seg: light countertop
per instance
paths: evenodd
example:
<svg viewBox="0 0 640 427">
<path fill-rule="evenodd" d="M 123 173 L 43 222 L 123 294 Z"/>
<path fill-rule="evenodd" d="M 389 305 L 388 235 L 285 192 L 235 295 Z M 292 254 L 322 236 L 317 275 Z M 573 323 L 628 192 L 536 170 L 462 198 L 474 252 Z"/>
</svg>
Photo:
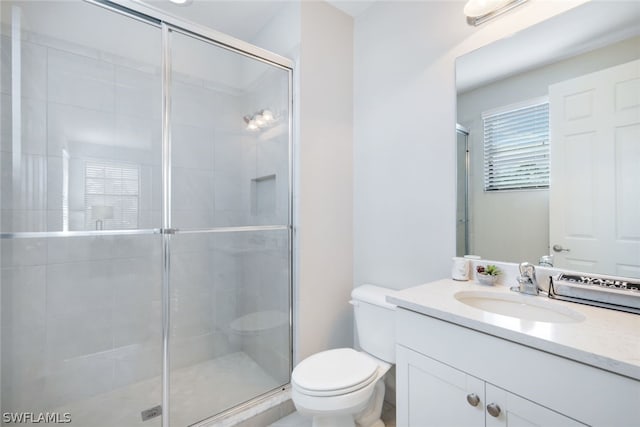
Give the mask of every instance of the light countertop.
<svg viewBox="0 0 640 427">
<path fill-rule="evenodd" d="M 459 282 L 449 279 L 443 279 L 438 281 L 398 291 L 391 296 L 386 296 L 388 301 L 403 308 L 531 347 L 635 379 L 640 381 L 640 315 L 556 300 L 549 300 L 545 295 L 533 296 L 523 295 L 522 298 L 538 298 L 558 306 L 560 310 L 570 310 L 584 316 L 584 320 L 574 322 L 556 323 L 527 320 L 493 313 L 469 306 L 457 300 L 454 296 L 459 291 L 477 291 L 517 295 L 504 286 L 483 286 L 473 282 Z"/>
</svg>

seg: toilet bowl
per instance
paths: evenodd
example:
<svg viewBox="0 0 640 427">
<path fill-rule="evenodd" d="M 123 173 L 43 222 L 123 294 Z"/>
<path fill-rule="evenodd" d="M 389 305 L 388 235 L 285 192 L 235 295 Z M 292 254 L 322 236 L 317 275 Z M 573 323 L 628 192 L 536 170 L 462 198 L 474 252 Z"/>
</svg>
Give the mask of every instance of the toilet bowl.
<svg viewBox="0 0 640 427">
<path fill-rule="evenodd" d="M 296 366 L 292 374 L 292 399 L 299 413 L 313 417 L 313 427 L 385 427 L 380 418 L 384 399 L 385 387 L 383 377 L 395 361 L 394 305 L 387 303 L 385 297 L 394 292 L 388 289 L 370 285 L 363 285 L 353 290 L 351 304 L 353 304 L 360 345 L 364 351 L 359 351 L 349 348 L 332 349 L 315 354 L 305 359 Z"/>
</svg>

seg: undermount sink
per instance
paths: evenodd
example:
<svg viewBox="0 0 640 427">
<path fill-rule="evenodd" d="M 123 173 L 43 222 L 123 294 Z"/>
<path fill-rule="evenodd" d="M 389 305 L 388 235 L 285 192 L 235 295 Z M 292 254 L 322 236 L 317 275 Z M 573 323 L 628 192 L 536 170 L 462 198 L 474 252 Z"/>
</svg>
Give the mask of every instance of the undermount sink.
<svg viewBox="0 0 640 427">
<path fill-rule="evenodd" d="M 537 296 L 524 295 L 515 293 L 511 294 L 505 294 L 493 292 L 479 291 L 460 291 L 454 295 L 457 300 L 467 305 L 484 311 L 525 320 L 544 322 L 557 323 L 579 322 L 584 320 L 585 316 L 580 313 Z"/>
</svg>

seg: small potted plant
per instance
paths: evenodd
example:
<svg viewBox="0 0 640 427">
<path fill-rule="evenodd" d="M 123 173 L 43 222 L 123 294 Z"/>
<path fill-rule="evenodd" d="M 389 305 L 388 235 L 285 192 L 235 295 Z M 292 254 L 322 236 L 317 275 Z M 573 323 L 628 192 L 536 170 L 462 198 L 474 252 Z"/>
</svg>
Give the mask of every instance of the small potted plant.
<svg viewBox="0 0 640 427">
<path fill-rule="evenodd" d="M 478 265 L 476 268 L 478 282 L 483 285 L 492 286 L 497 282 L 498 276 L 501 272 L 499 268 L 494 265 L 490 265 L 484 266 Z"/>
</svg>

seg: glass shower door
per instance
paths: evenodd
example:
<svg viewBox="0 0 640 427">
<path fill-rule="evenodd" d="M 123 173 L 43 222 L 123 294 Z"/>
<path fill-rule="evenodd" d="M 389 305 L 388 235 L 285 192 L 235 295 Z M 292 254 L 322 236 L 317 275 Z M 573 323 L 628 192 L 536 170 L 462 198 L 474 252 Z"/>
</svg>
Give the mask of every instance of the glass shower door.
<svg viewBox="0 0 640 427">
<path fill-rule="evenodd" d="M 174 28 L 172 24 L 104 2 L 58 1 L 2 1 L 0 17 L 1 95 L 0 192 L 0 408 L 12 416 L 13 424 L 47 414 L 79 427 L 187 426 L 226 410 L 288 383 L 291 367 L 291 297 L 290 70 Z"/>
<path fill-rule="evenodd" d="M 289 383 L 291 364 L 290 323 L 290 194 L 289 141 L 290 71 L 188 34 L 172 31 L 170 35 L 171 79 L 171 228 L 177 230 L 171 236 L 170 310 L 171 324 L 170 349 L 170 425 L 189 425 Z"/>
<path fill-rule="evenodd" d="M 469 157 L 468 138 L 469 134 L 462 126 L 458 125 L 456 129 L 456 184 L 457 182 L 456 193 L 457 197 L 456 202 L 456 256 L 460 257 L 465 255 L 470 254 L 469 228 L 470 224 L 469 217 Z"/>
<path fill-rule="evenodd" d="M 0 334 L 0 405 L 4 423 L 27 425 L 48 413 L 72 426 L 160 426 L 160 417 L 143 423 L 140 411 L 161 403 L 161 240 L 154 230 L 160 227 L 161 194 L 161 102 L 160 91 L 161 36 L 159 27 L 85 2 L 1 1 L 1 107 L 2 125 L 0 152 L 1 177 Z"/>
</svg>

